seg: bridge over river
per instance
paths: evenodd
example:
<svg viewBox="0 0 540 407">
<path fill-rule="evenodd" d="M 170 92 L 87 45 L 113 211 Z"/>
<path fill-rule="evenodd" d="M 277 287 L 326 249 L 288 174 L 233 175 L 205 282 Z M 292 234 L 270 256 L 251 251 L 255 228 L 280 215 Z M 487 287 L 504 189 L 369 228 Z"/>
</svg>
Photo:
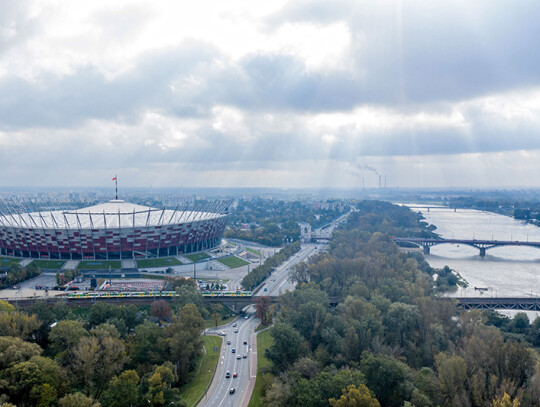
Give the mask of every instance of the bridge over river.
<svg viewBox="0 0 540 407">
<path fill-rule="evenodd" d="M 430 248 L 435 245 L 446 244 L 462 244 L 471 246 L 477 248 L 481 257 L 485 257 L 486 253 L 486 250 L 496 247 L 503 246 L 523 246 L 540 248 L 540 242 L 520 241 L 509 240 L 511 241 L 488 240 L 468 239 L 454 239 L 432 238 L 406 238 L 392 237 L 393 241 L 397 243 L 411 243 L 422 247 L 425 254 L 430 254 Z"/>
<path fill-rule="evenodd" d="M 524 297 L 455 297 L 447 299 L 453 299 L 458 301 L 459 306 L 465 309 L 470 309 L 493 310 L 499 309 L 525 311 L 540 311 L 540 298 L 536 297 L 532 297 L 528 298 Z"/>
</svg>

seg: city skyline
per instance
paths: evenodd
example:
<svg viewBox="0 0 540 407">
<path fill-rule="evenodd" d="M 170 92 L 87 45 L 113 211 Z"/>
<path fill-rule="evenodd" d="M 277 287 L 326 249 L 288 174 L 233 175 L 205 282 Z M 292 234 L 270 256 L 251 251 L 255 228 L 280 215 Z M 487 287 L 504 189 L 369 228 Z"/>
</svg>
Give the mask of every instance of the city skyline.
<svg viewBox="0 0 540 407">
<path fill-rule="evenodd" d="M 2 4 L 0 16 L 0 160 L 2 167 L 1 186 L 107 186 L 116 173 L 124 187 L 166 187 L 377 188 L 381 174 L 389 188 L 478 187 L 540 187 L 540 182 L 530 175 L 540 169 L 540 79 L 535 48 L 540 33 L 535 20 L 540 4 L 533 3 L 442 1 L 435 5 L 428 2 L 288 2 L 243 1 L 232 4 L 210 1 L 187 5 L 170 1 L 157 4 L 142 0 L 114 2 L 23 1 Z"/>
</svg>

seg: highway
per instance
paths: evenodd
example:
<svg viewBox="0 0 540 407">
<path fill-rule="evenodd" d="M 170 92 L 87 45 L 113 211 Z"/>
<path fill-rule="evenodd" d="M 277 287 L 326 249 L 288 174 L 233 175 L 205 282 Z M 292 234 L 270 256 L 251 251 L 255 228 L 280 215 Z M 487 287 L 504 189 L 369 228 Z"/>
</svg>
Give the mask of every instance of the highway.
<svg viewBox="0 0 540 407">
<path fill-rule="evenodd" d="M 260 321 L 252 316 L 248 319 L 241 317 L 235 320 L 236 327 L 233 327 L 233 323 L 213 329 L 207 330 L 206 334 L 217 334 L 217 332 L 221 332 L 225 333 L 224 340 L 221 351 L 220 360 L 216 369 L 215 375 L 207 393 L 200 402 L 198 406 L 219 407 L 240 406 L 245 402 L 250 402 L 247 393 L 250 380 L 255 380 L 256 372 L 251 370 L 256 367 L 256 349 L 251 347 L 254 342 L 254 330 L 259 325 Z M 234 394 L 230 394 L 231 387 L 235 389 Z M 226 378 L 227 371 L 231 374 L 230 378 Z M 235 372 L 238 376 L 236 378 L 232 377 Z M 234 347 L 236 353 L 231 353 Z M 243 343 L 247 340 L 247 345 Z M 243 359 L 243 355 L 248 356 Z M 227 344 L 228 340 L 232 343 Z M 234 330 L 238 330 L 237 334 Z M 240 355 L 240 359 L 236 358 Z"/>
<path fill-rule="evenodd" d="M 222 347 L 220 361 L 217 367 L 214 378 L 206 394 L 198 405 L 202 407 L 226 407 L 247 406 L 253 387 L 249 385 L 256 379 L 256 360 L 257 356 L 256 343 L 254 331 L 261 321 L 253 316 L 246 320 L 243 316 L 235 319 L 236 327 L 231 324 L 213 329 L 208 329 L 205 334 L 217 334 L 221 332 L 226 334 Z M 306 243 L 301 245 L 301 250 L 286 261 L 273 272 L 259 289 L 252 296 L 280 295 L 288 290 L 294 290 L 295 286 L 287 279 L 293 266 L 326 249 L 323 243 Z M 321 228 L 314 231 L 318 235 L 322 235 L 330 237 L 333 231 L 339 224 L 347 219 L 350 212 L 343 215 L 321 230 Z M 239 354 L 247 354 L 247 358 L 236 359 Z M 231 373 L 231 378 L 226 378 L 227 371 Z M 231 387 L 235 389 L 234 394 L 230 394 Z M 243 340 L 248 340 L 248 345 L 244 345 Z M 233 378 L 232 376 L 236 372 L 239 377 Z M 236 349 L 236 353 L 232 353 L 232 348 Z M 233 332 L 237 329 L 238 333 Z M 230 340 L 231 344 L 226 343 Z"/>
</svg>

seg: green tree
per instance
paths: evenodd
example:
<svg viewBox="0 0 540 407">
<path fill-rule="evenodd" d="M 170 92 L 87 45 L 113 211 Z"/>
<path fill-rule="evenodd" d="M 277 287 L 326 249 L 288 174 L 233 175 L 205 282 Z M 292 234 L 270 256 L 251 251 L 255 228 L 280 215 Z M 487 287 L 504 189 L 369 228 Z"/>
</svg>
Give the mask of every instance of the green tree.
<svg viewBox="0 0 540 407">
<path fill-rule="evenodd" d="M 30 360 L 33 356 L 37 356 L 41 355 L 42 349 L 36 344 L 26 342 L 17 337 L 3 336 L 0 339 L 0 371 L 14 364 Z"/>
<path fill-rule="evenodd" d="M 302 344 L 302 339 L 299 333 L 289 325 L 281 323 L 274 326 L 271 330 L 271 335 L 274 340 L 274 342 L 271 347 L 266 350 L 265 355 L 273 364 L 276 371 L 284 371 L 290 364 L 294 363 L 297 359 L 303 355 Z"/>
<path fill-rule="evenodd" d="M 4 393 L 9 394 L 11 401 L 18 405 L 36 405 L 42 403 L 46 405 L 50 400 L 51 395 L 59 394 L 64 392 L 63 384 L 65 380 L 57 363 L 49 358 L 38 356 L 33 356 L 30 360 L 15 364 L 0 373 L 0 385 Z"/>
<path fill-rule="evenodd" d="M 126 361 L 125 347 L 120 339 L 108 336 L 99 338 L 93 336 L 82 338 L 79 342 L 73 353 L 73 361 L 71 369 L 74 374 L 77 381 L 82 383 L 87 395 L 91 395 L 95 399 L 99 399 L 105 387 L 116 373 L 117 374 L 121 370 Z"/>
<path fill-rule="evenodd" d="M 195 304 L 187 304 L 179 310 L 179 315 L 173 319 L 173 321 L 165 330 L 166 342 L 168 346 L 170 360 L 174 362 L 177 367 L 179 379 L 182 383 L 185 381 L 189 372 L 194 368 L 196 357 L 200 355 L 202 351 L 202 343 L 201 334 L 204 327 L 204 321 Z"/>
<path fill-rule="evenodd" d="M 16 311 L 9 312 L 0 312 L 0 336 L 14 336 L 23 339 L 30 339 L 40 327 L 40 324 L 35 315 L 28 315 L 24 313 Z"/>
<path fill-rule="evenodd" d="M 451 356 L 441 353 L 435 357 L 435 363 L 439 380 L 440 389 L 445 405 L 453 405 L 454 401 L 462 398 L 466 391 L 467 371 L 467 367 L 465 361 L 460 356 Z"/>
<path fill-rule="evenodd" d="M 47 350 L 49 354 L 55 355 L 56 357 L 63 366 L 69 365 L 73 360 L 73 351 L 81 339 L 89 335 L 87 331 L 83 328 L 81 321 L 65 320 L 57 323 L 55 327 L 51 329 L 49 336 L 49 346 Z"/>
<path fill-rule="evenodd" d="M 153 374 L 148 379 L 148 391 L 145 396 L 151 406 L 162 406 L 169 401 L 172 395 L 171 388 L 172 384 L 176 382 L 178 378 L 175 373 L 174 366 L 165 364 L 164 365 L 155 367 Z"/>
<path fill-rule="evenodd" d="M 139 386 L 140 379 L 135 370 L 126 370 L 119 375 L 114 377 L 111 381 L 108 389 L 104 396 L 105 405 L 112 407 L 130 407 L 138 404 L 139 396 Z"/>
<path fill-rule="evenodd" d="M 95 402 L 92 398 L 88 397 L 78 391 L 77 393 L 68 394 L 59 400 L 59 406 L 62 407 L 101 407 L 101 404 L 99 402 Z"/>
<path fill-rule="evenodd" d="M 414 384 L 412 381 L 411 370 L 407 365 L 391 357 L 382 355 L 376 356 L 370 353 L 366 353 L 362 356 L 361 365 L 362 371 L 366 378 L 366 384 L 374 393 L 383 406 L 396 407 L 401 407 L 404 401 L 409 401 L 414 389 Z"/>
<path fill-rule="evenodd" d="M 360 385 L 358 388 L 353 385 L 346 387 L 348 388 L 343 390 L 343 395 L 337 400 L 333 398 L 329 400 L 331 407 L 380 407 L 380 403 L 374 398 L 371 395 L 368 388 L 364 385 Z"/>
</svg>

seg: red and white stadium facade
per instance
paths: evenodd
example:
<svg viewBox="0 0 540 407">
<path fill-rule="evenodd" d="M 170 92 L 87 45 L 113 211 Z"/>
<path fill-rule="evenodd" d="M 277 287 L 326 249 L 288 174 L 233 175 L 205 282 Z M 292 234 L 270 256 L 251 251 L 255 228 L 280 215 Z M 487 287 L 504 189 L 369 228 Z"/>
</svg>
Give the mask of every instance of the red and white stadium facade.
<svg viewBox="0 0 540 407">
<path fill-rule="evenodd" d="M 13 210 L 5 212 L 0 210 L 0 253 L 7 256 L 53 259 L 117 259 L 173 256 L 178 254 L 194 252 L 215 247 L 221 243 L 228 216 L 228 202 L 217 202 L 209 204 L 199 210 L 191 209 L 178 210 L 160 209 L 129 203 L 122 200 L 113 200 L 106 203 L 75 210 L 30 212 Z"/>
</svg>

